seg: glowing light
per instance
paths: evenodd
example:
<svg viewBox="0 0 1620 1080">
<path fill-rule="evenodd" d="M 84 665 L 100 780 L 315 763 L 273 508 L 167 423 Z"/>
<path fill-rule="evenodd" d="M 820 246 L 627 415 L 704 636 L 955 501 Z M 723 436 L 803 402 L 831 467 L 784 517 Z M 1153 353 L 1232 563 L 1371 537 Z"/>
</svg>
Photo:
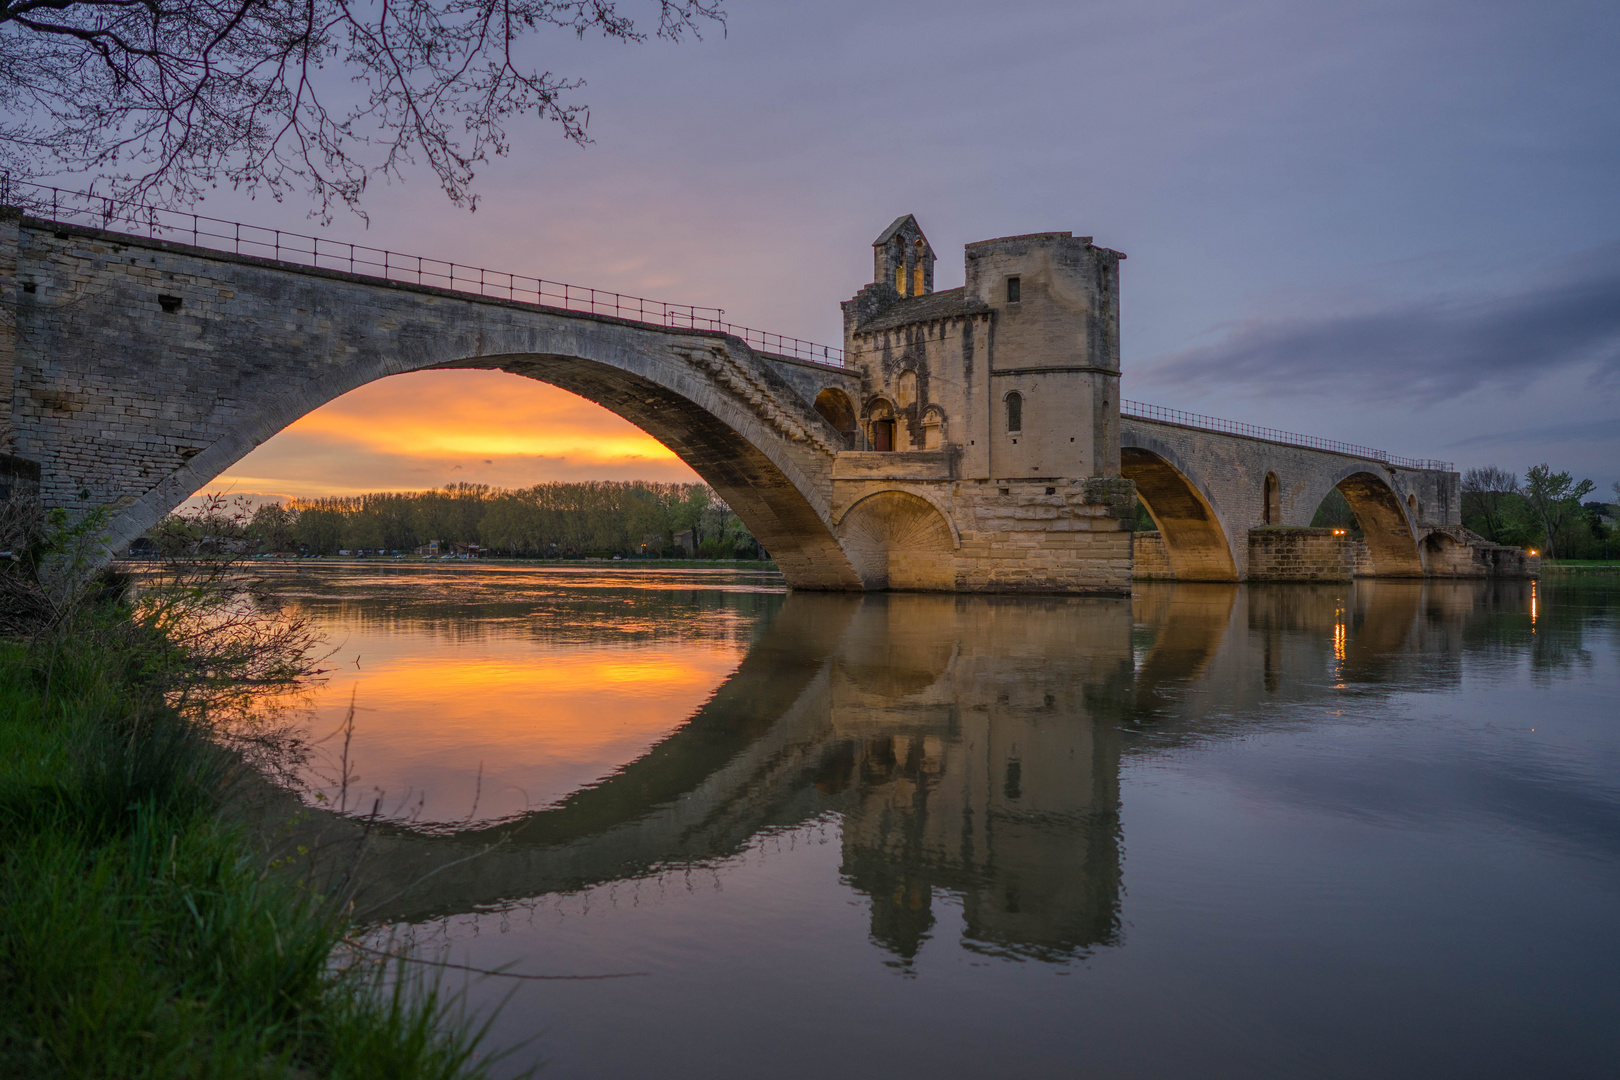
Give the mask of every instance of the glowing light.
<svg viewBox="0 0 1620 1080">
<path fill-rule="evenodd" d="M 1342 529 L 1333 529 L 1333 535 L 1337 536 L 1341 536 L 1346 534 L 1346 530 Z"/>
</svg>

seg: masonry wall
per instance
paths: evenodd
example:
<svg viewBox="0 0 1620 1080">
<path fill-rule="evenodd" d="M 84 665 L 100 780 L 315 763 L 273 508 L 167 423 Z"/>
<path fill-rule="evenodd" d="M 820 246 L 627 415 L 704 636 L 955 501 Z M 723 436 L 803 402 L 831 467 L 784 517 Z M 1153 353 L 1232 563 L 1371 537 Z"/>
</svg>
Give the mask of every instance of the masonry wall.
<svg viewBox="0 0 1620 1080">
<path fill-rule="evenodd" d="M 1355 577 L 1376 577 L 1376 569 L 1370 549 L 1364 540 L 1354 540 L 1352 547 L 1352 561 L 1353 573 Z"/>
<path fill-rule="evenodd" d="M 1263 527 L 1250 530 L 1248 537 L 1248 578 L 1252 581 L 1288 582 L 1349 582 L 1353 575 L 1354 559 L 1354 542 L 1345 534 L 1328 529 L 1277 527 Z"/>
<path fill-rule="evenodd" d="M 1169 561 L 1167 549 L 1161 534 L 1158 530 L 1144 530 L 1133 533 L 1134 578 L 1138 580 L 1174 580 L 1174 574 Z"/>
<path fill-rule="evenodd" d="M 973 590 L 1128 594 L 1132 575 L 1132 532 L 1127 528 L 1134 513 L 1135 487 L 1128 481 L 1094 478 L 1055 484 L 1007 482 L 962 484 L 957 491 L 956 518 L 963 535 L 957 561 L 957 578 L 962 588 Z"/>
<path fill-rule="evenodd" d="M 860 566 L 886 562 L 897 577 L 886 588 L 942 587 L 971 592 L 1056 592 L 1107 595 L 1127 595 L 1132 575 L 1132 534 L 1127 527 L 1134 508 L 1134 486 L 1127 481 L 1096 478 L 1034 483 L 851 477 L 846 471 L 834 483 L 834 504 L 840 538 Z M 924 577 L 900 578 L 900 574 L 950 573 L 949 584 Z M 862 455 L 880 459 L 891 455 Z"/>
<path fill-rule="evenodd" d="M 1429 576 L 1470 578 L 1477 577 L 1505 577 L 1524 578 L 1533 576 L 1529 554 L 1523 549 L 1493 544 L 1465 529 L 1458 528 L 1433 531 L 1423 540 Z"/>
</svg>

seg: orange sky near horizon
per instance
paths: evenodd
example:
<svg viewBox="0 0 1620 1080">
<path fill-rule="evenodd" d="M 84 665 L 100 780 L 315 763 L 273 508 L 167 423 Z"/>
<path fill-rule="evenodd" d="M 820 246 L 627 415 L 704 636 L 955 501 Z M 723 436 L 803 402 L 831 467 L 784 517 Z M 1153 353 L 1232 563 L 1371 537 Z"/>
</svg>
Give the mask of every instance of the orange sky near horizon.
<svg viewBox="0 0 1620 1080">
<path fill-rule="evenodd" d="M 428 634 L 376 633 L 352 624 L 325 623 L 336 653 L 327 680 L 304 691 L 308 730 L 316 751 L 304 774 L 314 788 L 336 797 L 344 752 L 352 767 L 351 790 L 382 799 L 387 814 L 419 798 L 423 821 L 489 820 L 547 805 L 637 759 L 684 724 L 739 665 L 743 649 L 739 643 L 592 644 L 569 646 L 537 644 L 518 636 L 493 636 L 448 642 Z M 355 721 L 350 741 L 334 738 L 351 714 Z"/>
<path fill-rule="evenodd" d="M 290 499 L 389 490 L 424 490 L 464 481 L 516 488 L 554 480 L 635 480 L 694 483 L 700 479 L 667 448 L 636 427 L 587 400 L 550 385 L 503 372 L 456 370 L 419 372 L 389 377 L 359 388 L 310 413 L 261 445 L 198 492 L 246 497 Z"/>
</svg>

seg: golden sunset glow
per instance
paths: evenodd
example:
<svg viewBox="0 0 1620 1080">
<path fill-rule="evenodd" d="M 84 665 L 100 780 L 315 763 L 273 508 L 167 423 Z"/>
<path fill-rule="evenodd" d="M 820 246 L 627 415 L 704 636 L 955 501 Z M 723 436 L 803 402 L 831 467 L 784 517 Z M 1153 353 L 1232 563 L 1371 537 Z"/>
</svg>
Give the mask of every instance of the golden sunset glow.
<svg viewBox="0 0 1620 1080">
<path fill-rule="evenodd" d="M 207 485 L 204 490 L 287 498 L 350 494 L 381 490 L 419 490 L 464 481 L 521 488 L 548 480 L 631 479 L 692 482 L 698 477 L 670 451 L 646 433 L 595 404 L 547 384 L 497 371 L 429 371 L 391 377 L 362 387 L 297 420 Z"/>
<path fill-rule="evenodd" d="M 427 792 L 426 819 L 443 821 L 466 815 L 476 799 L 480 817 L 499 817 L 548 803 L 633 761 L 686 722 L 740 663 L 741 647 L 693 642 L 674 647 L 610 646 L 553 650 L 519 638 L 505 638 L 436 651 L 426 636 L 406 639 L 360 633 L 347 637 L 337 631 L 329 681 L 312 692 L 311 735 L 326 739 L 312 771 L 318 787 L 337 774 L 342 739 L 326 737 L 341 728 L 352 701 L 355 721 L 348 752 L 354 782 L 364 793 L 380 792 L 389 806 L 413 792 Z"/>
</svg>

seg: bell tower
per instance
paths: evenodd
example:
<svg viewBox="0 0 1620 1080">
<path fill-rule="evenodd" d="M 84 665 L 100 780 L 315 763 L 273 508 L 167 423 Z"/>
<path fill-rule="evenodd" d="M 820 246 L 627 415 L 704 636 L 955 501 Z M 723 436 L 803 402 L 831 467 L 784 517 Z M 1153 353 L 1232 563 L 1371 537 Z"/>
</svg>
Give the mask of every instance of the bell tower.
<svg viewBox="0 0 1620 1080">
<path fill-rule="evenodd" d="M 935 257 L 932 249 L 913 216 L 908 214 L 896 219 L 873 243 L 874 255 L 874 282 L 891 286 L 903 297 L 915 297 L 932 293 L 934 286 L 933 272 Z"/>
</svg>

